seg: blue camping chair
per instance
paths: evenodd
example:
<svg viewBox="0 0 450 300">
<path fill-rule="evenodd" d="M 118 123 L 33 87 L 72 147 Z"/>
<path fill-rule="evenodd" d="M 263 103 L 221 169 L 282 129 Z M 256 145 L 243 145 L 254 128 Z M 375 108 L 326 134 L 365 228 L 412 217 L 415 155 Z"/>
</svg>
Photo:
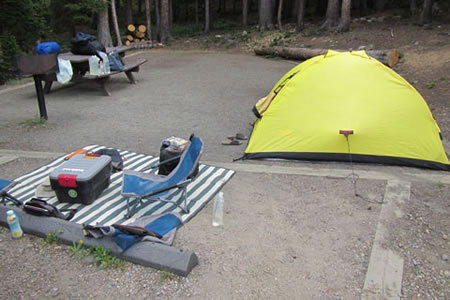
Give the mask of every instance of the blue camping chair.
<svg viewBox="0 0 450 300">
<path fill-rule="evenodd" d="M 19 206 L 23 205 L 23 203 L 19 200 L 7 192 L 8 191 L 17 184 L 15 183 L 17 182 L 12 182 L 8 180 L 0 179 L 0 203 L 6 205 L 6 202 L 9 201 L 13 203 L 14 205 Z"/>
<path fill-rule="evenodd" d="M 189 177 L 194 173 L 198 164 L 203 148 L 203 141 L 199 138 L 191 135 L 189 144 L 183 152 L 176 167 L 166 176 L 149 173 L 145 173 L 132 170 L 124 170 L 121 195 L 127 198 L 127 209 L 126 218 L 132 217 L 137 211 L 138 205 L 143 204 L 143 200 L 150 200 L 167 202 L 176 205 L 185 213 L 189 213 L 187 206 L 186 186 L 192 181 Z M 169 190 L 182 189 L 182 195 L 181 195 L 183 207 L 175 201 L 160 198 L 169 193 Z M 137 200 L 134 205 L 130 208 L 130 198 L 136 198 Z M 159 163 L 161 165 L 172 161 L 178 157 L 175 157 Z"/>
</svg>

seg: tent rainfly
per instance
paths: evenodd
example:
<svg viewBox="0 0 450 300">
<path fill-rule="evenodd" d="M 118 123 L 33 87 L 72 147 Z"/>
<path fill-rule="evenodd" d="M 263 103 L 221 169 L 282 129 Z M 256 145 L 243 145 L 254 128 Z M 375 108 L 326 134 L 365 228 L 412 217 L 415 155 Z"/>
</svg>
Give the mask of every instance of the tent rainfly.
<svg viewBox="0 0 450 300">
<path fill-rule="evenodd" d="M 253 109 L 257 117 L 252 134 L 244 154 L 244 159 L 273 158 L 307 160 L 346 161 L 387 164 L 429 168 L 450 171 L 450 164 L 442 143 L 440 130 L 426 103 L 419 93 L 405 79 L 375 59 L 370 57 L 363 51 L 341 53 L 329 50 L 327 54 L 315 57 L 298 65 L 284 75 L 267 96 L 259 100 Z"/>
</svg>

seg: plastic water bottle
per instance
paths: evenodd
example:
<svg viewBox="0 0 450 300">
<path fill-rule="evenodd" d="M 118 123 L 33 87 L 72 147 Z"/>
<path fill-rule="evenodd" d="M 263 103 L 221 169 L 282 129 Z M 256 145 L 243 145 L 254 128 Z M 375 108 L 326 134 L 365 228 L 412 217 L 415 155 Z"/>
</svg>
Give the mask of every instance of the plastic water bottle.
<svg viewBox="0 0 450 300">
<path fill-rule="evenodd" d="M 10 228 L 11 232 L 13 238 L 19 238 L 23 235 L 23 231 L 20 226 L 18 217 L 13 210 L 8 210 L 7 213 L 7 222 Z"/>
<path fill-rule="evenodd" d="M 98 57 L 96 56 L 90 56 L 88 60 L 89 62 L 89 74 L 92 75 L 101 75 L 100 61 Z"/>
<path fill-rule="evenodd" d="M 215 226 L 219 226 L 223 225 L 223 207 L 224 199 L 223 192 L 219 192 L 216 196 L 214 200 L 213 211 L 212 225 Z"/>
</svg>

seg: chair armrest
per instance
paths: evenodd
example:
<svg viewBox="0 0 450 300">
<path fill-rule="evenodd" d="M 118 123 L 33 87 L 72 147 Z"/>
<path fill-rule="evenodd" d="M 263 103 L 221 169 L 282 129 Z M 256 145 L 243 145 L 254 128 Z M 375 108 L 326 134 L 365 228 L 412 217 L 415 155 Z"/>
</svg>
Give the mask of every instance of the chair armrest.
<svg viewBox="0 0 450 300">
<path fill-rule="evenodd" d="M 168 159 L 164 161 L 158 163 L 154 165 L 148 167 L 142 170 L 143 171 L 156 168 L 160 167 L 160 166 L 173 161 L 180 158 L 181 157 L 181 153 L 180 155 L 178 155 L 174 157 Z"/>
</svg>

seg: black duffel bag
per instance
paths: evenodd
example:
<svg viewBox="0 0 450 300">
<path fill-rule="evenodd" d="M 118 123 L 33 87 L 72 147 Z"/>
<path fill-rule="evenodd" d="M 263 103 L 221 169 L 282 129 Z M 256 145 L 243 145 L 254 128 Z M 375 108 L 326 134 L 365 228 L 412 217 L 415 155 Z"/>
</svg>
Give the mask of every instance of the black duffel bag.
<svg viewBox="0 0 450 300">
<path fill-rule="evenodd" d="M 95 36 L 88 34 L 80 32 L 79 31 L 71 41 L 72 47 L 71 51 L 73 54 L 86 55 L 97 55 L 97 51 L 105 52 L 106 54 L 106 49 L 104 45 L 97 40 Z"/>
</svg>

